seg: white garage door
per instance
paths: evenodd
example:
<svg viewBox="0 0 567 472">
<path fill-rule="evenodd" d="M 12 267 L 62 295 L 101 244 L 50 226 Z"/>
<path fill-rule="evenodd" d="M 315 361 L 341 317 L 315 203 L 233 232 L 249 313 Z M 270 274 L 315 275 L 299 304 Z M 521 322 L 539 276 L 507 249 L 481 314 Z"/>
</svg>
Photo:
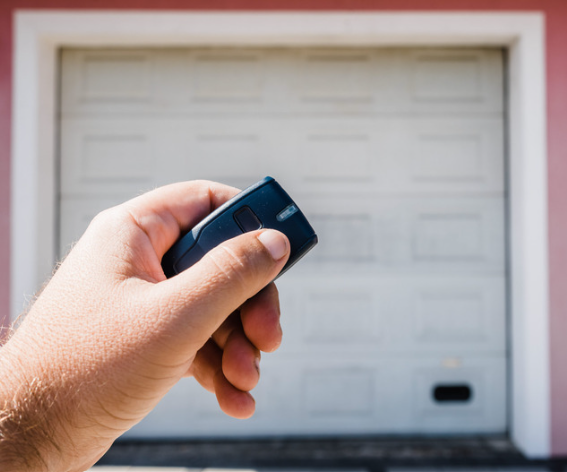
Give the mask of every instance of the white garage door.
<svg viewBox="0 0 567 472">
<path fill-rule="evenodd" d="M 279 352 L 264 356 L 261 384 L 256 390 L 257 414 L 250 421 L 231 420 L 218 411 L 213 397 L 188 378 L 179 384 L 149 417 L 130 433 L 130 437 L 167 437 L 310 434 L 419 433 L 500 433 L 507 427 L 505 194 L 503 128 L 503 61 L 501 51 L 488 49 L 280 49 L 64 50 L 62 57 L 60 236 L 62 254 L 98 211 L 154 186 L 185 179 L 206 178 L 244 187 L 267 175 L 275 176 L 304 209 L 320 236 L 319 246 L 279 282 L 283 308 L 284 344 Z"/>
</svg>

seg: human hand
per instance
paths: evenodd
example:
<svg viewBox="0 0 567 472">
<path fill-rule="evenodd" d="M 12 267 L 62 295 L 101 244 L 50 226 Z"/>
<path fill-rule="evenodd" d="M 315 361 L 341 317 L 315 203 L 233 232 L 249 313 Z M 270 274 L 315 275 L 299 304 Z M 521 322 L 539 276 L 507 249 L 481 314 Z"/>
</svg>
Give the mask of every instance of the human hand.
<svg viewBox="0 0 567 472">
<path fill-rule="evenodd" d="M 16 332 L 0 352 L 0 408 L 0 465 L 3 470 L 42 470 L 73 471 L 87 469 L 107 450 L 115 439 L 147 415 L 172 386 L 183 376 L 192 375 L 208 390 L 214 392 L 223 411 L 238 418 L 251 417 L 255 402 L 249 392 L 258 383 L 260 351 L 274 351 L 281 342 L 278 295 L 272 281 L 284 266 L 289 256 L 289 242 L 282 234 L 273 230 L 260 230 L 244 234 L 222 244 L 189 269 L 170 279 L 166 279 L 160 265 L 161 257 L 180 235 L 237 193 L 236 189 L 209 182 L 191 182 L 171 185 L 148 193 L 98 215 L 45 288 Z"/>
</svg>

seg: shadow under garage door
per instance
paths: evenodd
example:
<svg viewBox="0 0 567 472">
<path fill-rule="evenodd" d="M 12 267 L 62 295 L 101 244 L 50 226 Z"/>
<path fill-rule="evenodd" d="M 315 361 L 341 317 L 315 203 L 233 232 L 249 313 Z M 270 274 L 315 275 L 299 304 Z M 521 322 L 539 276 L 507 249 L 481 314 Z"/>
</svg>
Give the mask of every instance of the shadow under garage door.
<svg viewBox="0 0 567 472">
<path fill-rule="evenodd" d="M 97 212 L 152 187 L 176 181 L 205 178 L 243 187 L 272 174 L 296 199 L 320 235 L 320 246 L 280 281 L 284 343 L 277 353 L 263 356 L 261 383 L 256 390 L 257 414 L 245 423 L 223 416 L 214 399 L 191 379 L 182 380 L 148 418 L 128 433 L 127 437 L 159 438 L 370 433 L 501 433 L 507 430 L 506 300 L 503 52 L 495 49 L 309 49 L 299 48 L 243 49 L 194 48 L 190 49 L 70 49 L 62 51 L 61 82 L 60 250 L 63 254 Z"/>
</svg>

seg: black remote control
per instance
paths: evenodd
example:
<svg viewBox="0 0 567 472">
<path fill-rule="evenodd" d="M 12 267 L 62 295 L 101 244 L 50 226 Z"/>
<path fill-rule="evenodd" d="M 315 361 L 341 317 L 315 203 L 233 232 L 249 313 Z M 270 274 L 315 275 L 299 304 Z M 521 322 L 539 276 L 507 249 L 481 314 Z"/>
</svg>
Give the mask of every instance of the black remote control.
<svg viewBox="0 0 567 472">
<path fill-rule="evenodd" d="M 167 251 L 162 260 L 162 267 L 166 276 L 171 277 L 190 267 L 202 258 L 207 252 L 225 241 L 245 232 L 266 228 L 279 230 L 288 237 L 291 248 L 290 258 L 278 276 L 283 274 L 318 243 L 317 235 L 299 208 L 281 186 L 271 177 L 267 177 L 235 196 L 209 215 L 183 236 Z"/>
</svg>

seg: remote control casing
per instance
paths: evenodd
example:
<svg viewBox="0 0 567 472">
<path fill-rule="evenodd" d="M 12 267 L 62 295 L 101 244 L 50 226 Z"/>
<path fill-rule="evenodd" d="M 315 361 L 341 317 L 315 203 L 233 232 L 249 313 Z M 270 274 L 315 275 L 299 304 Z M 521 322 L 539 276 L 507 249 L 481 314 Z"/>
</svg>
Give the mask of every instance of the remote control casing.
<svg viewBox="0 0 567 472">
<path fill-rule="evenodd" d="M 299 208 L 283 188 L 271 177 L 267 177 L 235 196 L 206 217 L 175 243 L 162 258 L 162 267 L 166 276 L 170 278 L 195 264 L 209 251 L 224 241 L 249 231 L 264 228 L 278 229 L 288 237 L 291 248 L 289 259 L 278 277 L 289 269 L 311 249 L 318 243 L 317 235 Z"/>
</svg>

